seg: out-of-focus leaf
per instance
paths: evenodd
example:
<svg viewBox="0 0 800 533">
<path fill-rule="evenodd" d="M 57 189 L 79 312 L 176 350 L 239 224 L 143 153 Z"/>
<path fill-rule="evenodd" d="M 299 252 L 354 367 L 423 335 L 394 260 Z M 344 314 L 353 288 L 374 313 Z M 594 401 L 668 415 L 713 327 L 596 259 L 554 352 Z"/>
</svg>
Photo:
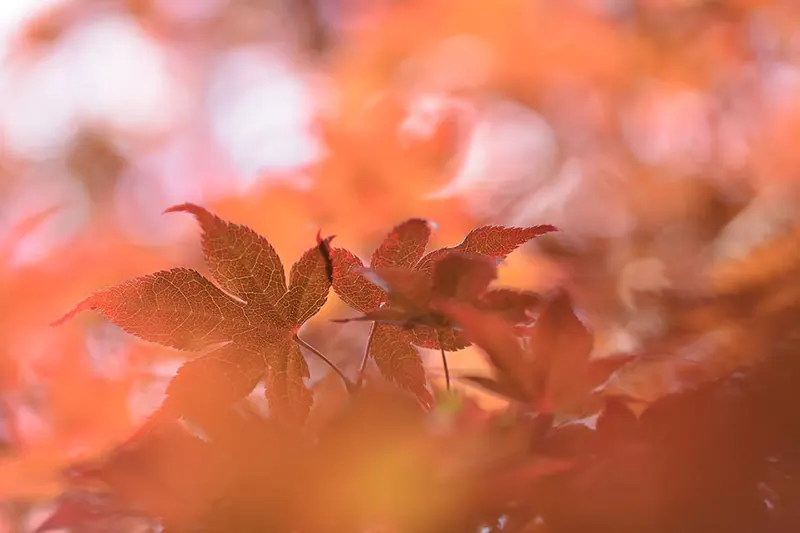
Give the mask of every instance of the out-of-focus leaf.
<svg viewBox="0 0 800 533">
<path fill-rule="evenodd" d="M 478 386 L 490 392 L 521 402 L 527 402 L 528 399 L 524 392 L 519 390 L 513 382 L 507 380 L 503 381 L 484 376 L 477 376 L 465 375 L 458 378 Z"/>
<path fill-rule="evenodd" d="M 527 400 L 531 402 L 536 392 L 529 378 L 531 363 L 528 359 L 515 333 L 514 326 L 497 315 L 478 310 L 469 305 L 447 300 L 436 303 L 437 309 L 449 317 L 463 330 L 469 340 L 477 345 L 486 353 L 499 375 L 498 380 L 511 383 L 512 390 L 523 392 Z"/>
<path fill-rule="evenodd" d="M 84 533 L 122 533 L 131 532 L 148 533 L 157 531 L 158 527 L 153 519 L 139 512 L 126 508 L 114 500 L 108 494 L 85 491 L 71 491 L 63 494 L 57 501 L 55 511 L 41 524 L 37 527 L 34 533 L 43 533 L 56 530 L 63 530 L 78 531 Z"/>
<path fill-rule="evenodd" d="M 541 412 L 575 416 L 583 416 L 601 409 L 600 399 L 593 389 L 606 381 L 611 374 L 632 360 L 633 356 L 619 356 L 591 359 L 592 335 L 575 315 L 566 293 L 560 292 L 546 304 L 527 336 L 527 349 L 522 348 L 514 325 L 496 314 L 477 309 L 472 306 L 446 301 L 438 302 L 436 306 L 466 332 L 467 337 L 487 354 L 498 374 L 495 380 L 471 380 L 482 386 L 509 398 L 526 402 Z"/>
<path fill-rule="evenodd" d="M 501 288 L 488 289 L 481 297 L 478 307 L 501 314 L 508 321 L 515 324 L 521 324 L 533 322 L 533 311 L 537 309 L 541 302 L 541 298 L 539 294 L 532 292 Z"/>
</svg>

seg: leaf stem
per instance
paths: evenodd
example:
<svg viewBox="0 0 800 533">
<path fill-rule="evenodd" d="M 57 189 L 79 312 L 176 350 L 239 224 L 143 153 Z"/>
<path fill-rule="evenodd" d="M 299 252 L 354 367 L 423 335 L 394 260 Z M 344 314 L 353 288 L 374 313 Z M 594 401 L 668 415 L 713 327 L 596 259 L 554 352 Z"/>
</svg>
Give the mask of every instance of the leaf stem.
<svg viewBox="0 0 800 533">
<path fill-rule="evenodd" d="M 336 372 L 343 382 L 347 390 L 352 393 L 358 387 L 350 380 L 345 375 L 339 368 L 339 367 L 326 357 L 321 352 L 305 341 L 296 333 L 294 335 L 294 340 L 301 346 L 305 348 L 314 354 L 327 364 L 334 372 Z"/>
<path fill-rule="evenodd" d="M 373 340 L 374 335 L 377 324 L 373 320 L 364 353 L 359 369 L 356 384 L 357 388 L 361 388 L 365 376 L 366 368 L 368 362 L 369 354 Z"/>
<path fill-rule="evenodd" d="M 442 336 L 440 330 L 436 328 L 437 340 L 440 346 L 440 350 L 441 354 L 446 383 L 446 390 L 449 392 L 451 389 L 450 376 L 448 364 L 444 348 L 443 347 Z"/>
</svg>

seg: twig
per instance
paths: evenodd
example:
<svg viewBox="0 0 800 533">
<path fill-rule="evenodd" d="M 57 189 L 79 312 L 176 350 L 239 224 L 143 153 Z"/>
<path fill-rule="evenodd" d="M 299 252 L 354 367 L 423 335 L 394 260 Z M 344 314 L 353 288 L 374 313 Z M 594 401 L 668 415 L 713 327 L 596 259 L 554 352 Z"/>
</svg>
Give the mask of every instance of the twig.
<svg viewBox="0 0 800 533">
<path fill-rule="evenodd" d="M 446 383 L 446 389 L 448 392 L 451 390 L 450 377 L 449 369 L 445 352 L 443 345 L 441 333 L 439 329 L 436 329 L 437 338 L 440 348 L 441 354 Z"/>
<path fill-rule="evenodd" d="M 337 373 L 343 382 L 348 392 L 354 392 L 358 387 L 344 375 L 344 373 L 331 361 L 318 350 L 301 338 L 295 332 L 294 336 L 294 340 L 301 346 L 305 348 L 314 354 L 327 364 L 331 369 Z"/>
<path fill-rule="evenodd" d="M 375 331 L 377 324 L 373 321 L 370 331 L 366 345 L 363 357 L 359 368 L 357 380 L 355 385 L 359 388 L 362 386 L 368 361 L 370 349 L 372 344 Z"/>
</svg>

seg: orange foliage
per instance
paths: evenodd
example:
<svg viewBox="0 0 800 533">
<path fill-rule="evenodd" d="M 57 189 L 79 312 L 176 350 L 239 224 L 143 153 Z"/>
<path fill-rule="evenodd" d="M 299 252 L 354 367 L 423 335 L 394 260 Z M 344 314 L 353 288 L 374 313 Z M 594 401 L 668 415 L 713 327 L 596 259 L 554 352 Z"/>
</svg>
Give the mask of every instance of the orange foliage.
<svg viewBox="0 0 800 533">
<path fill-rule="evenodd" d="M 455 513 L 525 496 L 542 503 L 553 530 L 583 516 L 549 507 L 550 474 L 574 469 L 574 456 L 547 448 L 582 444 L 578 429 L 551 425 L 602 412 L 591 454 L 603 457 L 571 478 L 576 501 L 597 501 L 594 482 L 620 475 L 606 428 L 647 435 L 650 420 L 632 421 L 618 403 L 661 421 L 689 390 L 704 390 L 794 351 L 791 317 L 797 314 L 798 173 L 797 32 L 800 11 L 791 0 L 652 0 L 633 2 L 494 0 L 231 2 L 186 2 L 65 0 L 18 23 L 0 74 L 13 90 L 0 89 L 0 131 L 0 201 L 12 211 L 20 189 L 35 197 L 56 182 L 73 192 L 60 205 L 89 219 L 60 246 L 35 232 L 44 224 L 69 226 L 71 218 L 52 207 L 17 223 L 0 242 L 0 437 L 0 499 L 31 504 L 50 500 L 68 485 L 62 471 L 79 460 L 98 460 L 83 480 L 100 481 L 152 514 L 173 516 L 181 527 L 205 521 L 224 489 L 258 492 L 245 466 L 223 481 L 199 465 L 223 468 L 239 443 L 268 442 L 287 464 L 259 463 L 252 472 L 291 478 L 268 510 L 279 525 L 292 512 L 306 530 L 325 531 L 333 522 L 373 530 L 394 525 L 462 530 Z M 251 176 L 250 130 L 282 113 L 299 87 L 313 95 L 302 129 L 322 150 L 305 162 Z M 125 36 L 119 49 L 142 47 L 167 74 L 131 88 L 141 98 L 128 106 L 90 67 L 100 52 L 77 52 L 85 29 L 106 18 Z M 129 231 L 141 215 L 159 230 L 154 213 L 184 200 L 207 206 L 181 205 L 201 222 L 202 252 L 195 244 L 195 230 L 145 244 L 147 230 Z M 268 87 L 257 85 L 271 53 L 286 63 L 291 88 L 261 117 L 233 107 Z M 293 422 L 308 418 L 302 437 L 315 436 L 312 452 L 278 431 L 251 424 L 263 403 Z M 97 309 L 118 326 L 161 347 L 139 342 L 93 317 L 59 329 L 47 325 L 84 297 L 78 309 Z M 185 415 L 232 431 L 236 438 L 206 442 L 171 418 Z M 36 84 L 62 80 L 60 69 L 101 89 L 92 100 L 70 86 L 39 93 Z M 443 394 L 437 364 L 452 350 L 453 394 Z M 17 264 L 15 257 L 28 240 L 50 250 L 32 262 Z M 135 114 L 153 101 L 163 104 L 153 124 Z M 535 531 L 536 517 L 523 517 L 508 530 Z M 314 514 L 293 508 L 304 496 L 320 505 Z M 330 322 L 348 316 L 347 304 L 363 315 L 346 326 Z M 142 428 L 142 418 L 158 404 L 166 389 L 164 408 Z M 203 347 L 217 349 L 184 363 L 185 351 Z M 491 112 L 497 104 L 517 106 L 499 120 Z M 37 119 L 39 103 L 61 140 Z M 383 378 L 406 390 L 396 390 L 370 374 L 373 360 Z M 241 59 L 255 75 L 229 75 Z M 300 258 L 286 278 L 280 257 Z M 647 507 L 669 498 L 646 493 Z M 263 377 L 267 393 L 249 396 Z M 663 521 L 691 507 L 676 505 Z M 205 261 L 213 281 L 195 269 Z M 372 322 L 373 332 L 359 330 L 358 321 Z M 153 388 L 144 407 L 137 393 Z M 138 479 L 139 460 L 151 466 Z M 586 523 L 604 523 L 599 510 Z M 194 490 L 191 502 L 173 499 Z M 83 59 L 67 64 L 68 50 Z M 517 424 L 505 433 L 504 416 Z"/>
</svg>

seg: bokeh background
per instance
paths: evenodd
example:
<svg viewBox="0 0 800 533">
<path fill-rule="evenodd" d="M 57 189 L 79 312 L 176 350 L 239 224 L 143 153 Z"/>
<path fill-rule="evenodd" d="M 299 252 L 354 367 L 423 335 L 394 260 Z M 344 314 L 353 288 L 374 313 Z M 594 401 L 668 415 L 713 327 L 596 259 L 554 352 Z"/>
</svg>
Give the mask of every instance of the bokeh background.
<svg viewBox="0 0 800 533">
<path fill-rule="evenodd" d="M 0 533 L 34 530 L 62 488 L 59 471 L 76 460 L 102 453 L 117 444 L 156 407 L 183 355 L 137 341 L 91 315 L 56 329 L 48 324 L 93 290 L 164 267 L 202 265 L 196 228 L 190 217 L 160 214 L 169 206 L 190 200 L 266 235 L 288 265 L 313 243 L 318 228 L 365 257 L 393 225 L 409 216 L 429 217 L 438 224 L 434 245 L 455 244 L 474 225 L 552 223 L 563 232 L 514 254 L 502 269 L 501 282 L 531 289 L 570 284 L 599 336 L 598 352 L 631 350 L 660 328 L 657 292 L 667 287 L 697 288 L 713 284 L 717 265 L 798 224 L 800 159 L 800 8 L 794 0 L 1 0 L 0 5 L 0 501 Z M 326 319 L 349 311 L 333 297 L 305 335 L 347 371 L 356 369 L 366 336 L 360 325 L 331 325 Z M 451 358 L 455 370 L 481 368 L 481 357 L 468 351 Z M 324 385 L 325 367 L 312 366 L 312 379 Z"/>
</svg>

